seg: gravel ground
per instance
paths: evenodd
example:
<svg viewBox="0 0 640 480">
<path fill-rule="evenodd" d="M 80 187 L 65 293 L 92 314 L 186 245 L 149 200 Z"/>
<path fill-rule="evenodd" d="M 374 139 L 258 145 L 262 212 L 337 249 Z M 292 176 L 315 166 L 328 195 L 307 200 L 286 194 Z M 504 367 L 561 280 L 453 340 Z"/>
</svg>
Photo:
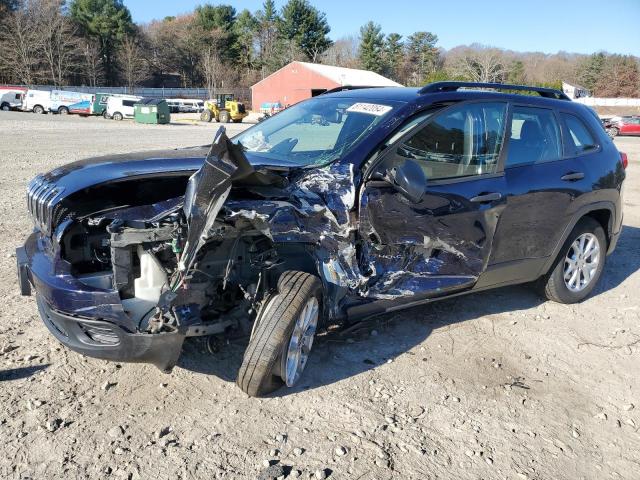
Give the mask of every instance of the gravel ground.
<svg viewBox="0 0 640 480">
<path fill-rule="evenodd" d="M 124 122 L 0 112 L 0 143 L 5 170 L 0 182 L 0 294 L 3 298 L 0 317 L 0 478 L 62 479 L 95 478 L 135 479 L 270 478 L 264 470 L 268 462 L 283 464 L 286 478 L 384 479 L 636 479 L 640 477 L 640 303 L 635 296 L 640 287 L 640 138 L 617 139 L 618 147 L 631 155 L 626 191 L 625 231 L 594 295 L 580 305 L 564 306 L 543 301 L 526 287 L 512 287 L 446 301 L 383 317 L 357 333 L 320 337 L 300 386 L 268 399 L 250 399 L 233 384 L 244 346 L 230 343 L 214 356 L 206 352 L 200 342 L 187 342 L 179 366 L 168 376 L 151 366 L 113 363 L 84 358 L 59 346 L 40 321 L 33 298 L 19 297 L 13 252 L 32 228 L 24 204 L 25 183 L 37 173 L 82 157 L 162 147 L 185 146 L 210 143 L 217 125 L 142 126 Z M 231 133 L 245 126 L 230 125 Z"/>
</svg>

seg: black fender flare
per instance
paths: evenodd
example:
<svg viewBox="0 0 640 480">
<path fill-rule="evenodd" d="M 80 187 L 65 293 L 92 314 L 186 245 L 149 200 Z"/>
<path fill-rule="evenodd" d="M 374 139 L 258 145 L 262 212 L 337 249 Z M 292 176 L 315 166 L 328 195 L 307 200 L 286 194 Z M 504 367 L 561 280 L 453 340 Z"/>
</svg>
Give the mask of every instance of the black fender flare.
<svg viewBox="0 0 640 480">
<path fill-rule="evenodd" d="M 571 220 L 564 229 L 563 233 L 553 251 L 545 263 L 540 275 L 544 275 L 548 273 L 553 266 L 561 250 L 570 234 L 580 220 L 591 212 L 599 210 L 607 210 L 610 212 L 609 221 L 605 233 L 609 242 L 613 234 L 612 230 L 616 212 L 616 208 L 613 202 L 607 201 L 600 201 L 583 206 L 573 214 Z"/>
</svg>

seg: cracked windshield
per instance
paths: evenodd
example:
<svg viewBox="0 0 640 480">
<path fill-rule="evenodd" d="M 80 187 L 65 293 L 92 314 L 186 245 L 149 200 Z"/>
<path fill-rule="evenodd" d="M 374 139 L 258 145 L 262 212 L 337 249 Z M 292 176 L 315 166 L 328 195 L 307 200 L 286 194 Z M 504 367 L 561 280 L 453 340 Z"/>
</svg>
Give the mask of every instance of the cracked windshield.
<svg viewBox="0 0 640 480">
<path fill-rule="evenodd" d="M 389 114 L 393 107 L 387 104 L 362 102 L 346 98 L 332 98 L 322 99 L 315 99 L 292 106 L 248 130 L 233 140 L 243 145 L 245 151 L 265 160 L 273 160 L 293 166 L 316 166 L 328 163 L 348 153 L 369 130 Z"/>
</svg>

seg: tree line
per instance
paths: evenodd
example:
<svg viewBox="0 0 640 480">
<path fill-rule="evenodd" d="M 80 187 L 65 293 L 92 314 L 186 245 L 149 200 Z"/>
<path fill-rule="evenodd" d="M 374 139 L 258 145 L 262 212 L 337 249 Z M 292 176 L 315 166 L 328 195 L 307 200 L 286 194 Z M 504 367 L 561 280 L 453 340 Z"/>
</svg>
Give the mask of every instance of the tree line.
<svg viewBox="0 0 640 480">
<path fill-rule="evenodd" d="M 170 81 L 184 87 L 206 87 L 211 91 L 223 87 L 248 87 L 290 62 L 296 60 L 372 70 L 408 86 L 422 85 L 434 81 L 451 79 L 484 82 L 503 82 L 549 86 L 559 88 L 562 81 L 583 85 L 595 95 L 611 97 L 640 96 L 640 68 L 638 58 L 601 52 L 588 55 L 565 53 L 516 52 L 476 44 L 445 50 L 438 45 L 438 36 L 432 32 L 420 31 L 404 37 L 397 33 L 384 33 L 380 25 L 368 21 L 357 34 L 332 41 L 326 15 L 306 0 L 290 0 L 278 10 L 273 0 L 266 0 L 259 11 L 237 10 L 228 4 L 202 4 L 189 14 L 168 17 L 145 24 L 135 24 L 123 0 L 0 0 L 0 82 L 26 84 L 126 86 L 132 88 L 138 85 L 161 86 Z"/>
</svg>

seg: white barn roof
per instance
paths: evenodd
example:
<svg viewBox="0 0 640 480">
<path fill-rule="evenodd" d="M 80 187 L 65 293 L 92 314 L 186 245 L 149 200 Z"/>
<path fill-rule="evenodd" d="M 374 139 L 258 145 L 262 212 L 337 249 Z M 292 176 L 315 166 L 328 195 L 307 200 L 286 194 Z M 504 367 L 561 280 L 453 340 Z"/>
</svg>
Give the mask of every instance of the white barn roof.
<svg viewBox="0 0 640 480">
<path fill-rule="evenodd" d="M 371 71 L 341 67 L 319 64 L 304 62 L 297 62 L 305 67 L 341 85 L 360 86 L 401 87 L 402 85 L 390 79 Z"/>
</svg>

